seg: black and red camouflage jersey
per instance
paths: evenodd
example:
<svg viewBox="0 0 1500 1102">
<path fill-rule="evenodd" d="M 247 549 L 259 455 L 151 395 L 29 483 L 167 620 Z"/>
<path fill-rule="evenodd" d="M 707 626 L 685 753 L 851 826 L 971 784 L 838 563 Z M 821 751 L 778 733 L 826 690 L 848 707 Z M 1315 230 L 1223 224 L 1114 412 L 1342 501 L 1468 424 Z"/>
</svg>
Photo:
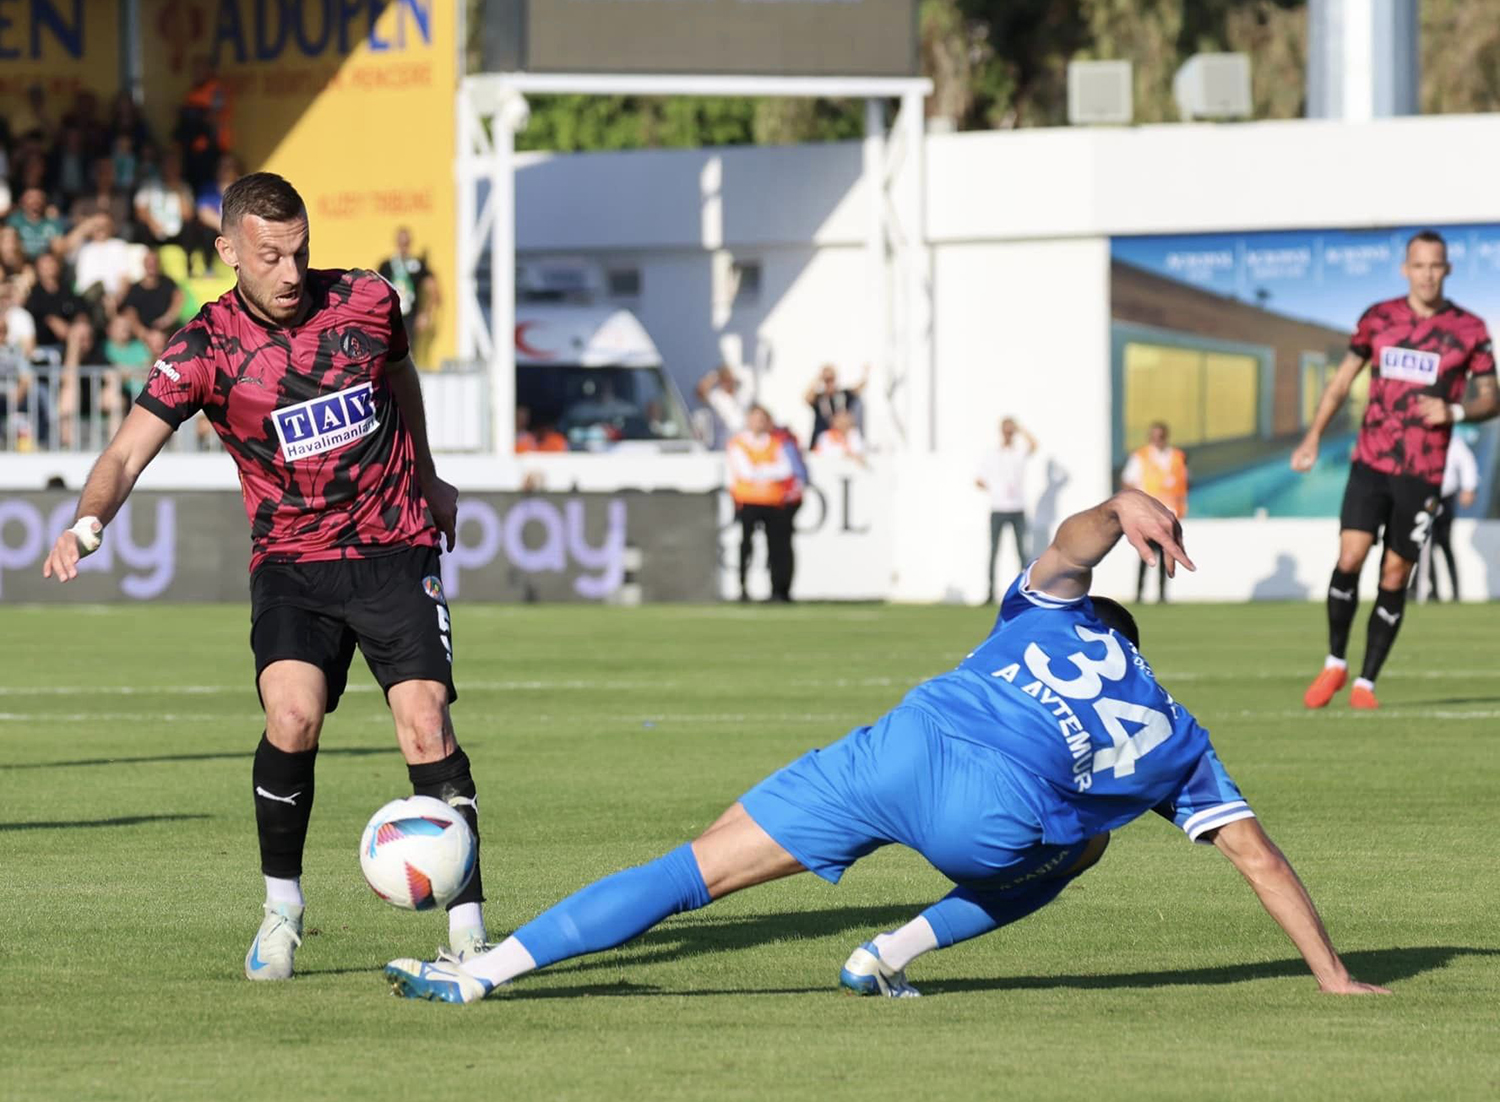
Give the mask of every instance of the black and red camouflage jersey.
<svg viewBox="0 0 1500 1102">
<path fill-rule="evenodd" d="M 400 416 L 386 376 L 387 363 L 407 356 L 407 339 L 395 291 L 375 273 L 361 270 L 308 270 L 305 286 L 312 303 L 303 323 L 280 329 L 255 317 L 234 288 L 209 305 L 174 336 L 152 370 L 137 403 L 175 428 L 202 408 L 237 465 L 252 535 L 251 571 L 265 561 L 310 561 L 366 557 L 405 547 L 436 545 L 437 534 L 418 484 L 412 439 Z"/>
<path fill-rule="evenodd" d="M 1494 374 L 1496 368 L 1487 327 L 1479 317 L 1447 301 L 1431 317 L 1418 316 L 1405 296 L 1373 304 L 1363 315 L 1350 342 L 1351 351 L 1370 362 L 1369 400 L 1358 437 L 1355 459 L 1381 472 L 1415 476 L 1436 486 L 1441 483 L 1452 426 L 1428 427 L 1419 416 L 1416 398 L 1423 395 L 1435 396 L 1450 404 L 1462 401 L 1470 375 Z"/>
</svg>

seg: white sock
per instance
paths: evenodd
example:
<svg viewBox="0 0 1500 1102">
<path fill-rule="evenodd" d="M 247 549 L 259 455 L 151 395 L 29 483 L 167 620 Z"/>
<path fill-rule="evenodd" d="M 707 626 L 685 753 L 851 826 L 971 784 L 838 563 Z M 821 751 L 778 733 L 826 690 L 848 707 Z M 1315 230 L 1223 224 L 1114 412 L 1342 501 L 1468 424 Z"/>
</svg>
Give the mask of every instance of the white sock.
<svg viewBox="0 0 1500 1102">
<path fill-rule="evenodd" d="M 1347 669 L 1347 660 L 1328 655 L 1325 660 L 1325 669 L 1330 668 Z"/>
<path fill-rule="evenodd" d="M 482 931 L 484 927 L 481 905 L 477 903 L 465 903 L 452 907 L 448 912 L 450 940 L 454 938 L 461 932 L 477 928 Z"/>
<path fill-rule="evenodd" d="M 487 981 L 497 986 L 535 969 L 537 965 L 533 957 L 515 937 L 511 936 L 494 949 L 462 965 L 463 969 L 470 974 Z"/>
<path fill-rule="evenodd" d="M 305 901 L 300 884 L 300 877 L 287 879 L 265 876 L 267 902 L 273 904 L 283 903 L 304 906 Z"/>
<path fill-rule="evenodd" d="M 922 954 L 938 948 L 936 935 L 925 917 L 920 916 L 893 932 L 879 934 L 872 940 L 882 960 L 893 969 L 901 971 Z"/>
<path fill-rule="evenodd" d="M 1369 690 L 1373 690 L 1373 682 L 1365 678 L 1361 677 L 1355 680 L 1352 688 Z"/>
</svg>

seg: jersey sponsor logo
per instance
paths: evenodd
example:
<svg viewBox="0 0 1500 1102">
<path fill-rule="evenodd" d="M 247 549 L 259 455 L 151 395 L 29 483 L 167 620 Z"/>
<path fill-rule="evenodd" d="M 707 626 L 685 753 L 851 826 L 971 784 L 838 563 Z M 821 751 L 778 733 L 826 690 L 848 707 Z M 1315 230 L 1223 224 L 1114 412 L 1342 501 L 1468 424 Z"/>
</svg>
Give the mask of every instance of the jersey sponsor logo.
<svg viewBox="0 0 1500 1102">
<path fill-rule="evenodd" d="M 276 410 L 272 416 L 284 458 L 291 461 L 334 449 L 364 437 L 377 428 L 372 383 L 363 383 L 344 390 Z"/>
<path fill-rule="evenodd" d="M 1382 378 L 1425 385 L 1437 382 L 1441 356 L 1433 351 L 1409 349 L 1397 346 L 1382 348 L 1380 355 L 1380 374 Z"/>
<path fill-rule="evenodd" d="M 159 359 L 153 364 L 153 369 L 160 372 L 175 382 L 181 383 L 181 374 L 164 360 Z"/>
</svg>

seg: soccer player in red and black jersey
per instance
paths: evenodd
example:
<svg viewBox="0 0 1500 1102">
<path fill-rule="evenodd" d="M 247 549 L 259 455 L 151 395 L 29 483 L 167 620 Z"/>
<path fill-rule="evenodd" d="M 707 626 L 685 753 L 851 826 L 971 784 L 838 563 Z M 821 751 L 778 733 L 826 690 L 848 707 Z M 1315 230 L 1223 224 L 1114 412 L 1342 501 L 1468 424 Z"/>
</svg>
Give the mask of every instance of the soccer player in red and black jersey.
<svg viewBox="0 0 1500 1102">
<path fill-rule="evenodd" d="M 314 765 L 323 719 L 339 703 L 356 644 L 385 694 L 414 791 L 449 802 L 477 833 L 476 792 L 468 759 L 456 742 L 448 706 L 453 700 L 451 620 L 440 580 L 438 540 L 454 541 L 458 492 L 437 476 L 427 439 L 421 395 L 394 289 L 371 271 L 309 270 L 309 224 L 303 200 L 287 181 L 271 173 L 254 173 L 225 189 L 218 254 L 236 272 L 237 284 L 171 338 L 128 417 L 94 466 L 80 498 L 76 526 L 58 537 L 43 572 L 65 582 L 77 576 L 78 559 L 96 546 L 140 475 L 180 424 L 202 410 L 237 464 L 251 531 L 252 650 L 266 727 L 254 756 L 252 786 L 267 895 L 264 919 L 246 958 L 245 975 L 254 980 L 289 979 L 302 930 L 301 865 L 314 791 Z M 458 957 L 483 947 L 482 888 L 477 866 L 469 886 L 449 907 L 450 947 Z"/>
<path fill-rule="evenodd" d="M 1291 457 L 1292 469 L 1305 473 L 1317 462 L 1322 433 L 1339 410 L 1360 370 L 1372 364 L 1368 401 L 1341 510 L 1340 555 L 1328 589 L 1329 652 L 1324 667 L 1303 696 L 1307 708 L 1323 708 L 1346 683 L 1346 646 L 1357 606 L 1359 573 L 1376 538 L 1383 530 L 1385 546 L 1376 601 L 1369 620 L 1362 674 L 1354 683 L 1350 703 L 1357 709 L 1378 708 L 1373 685 L 1394 641 L 1404 610 L 1407 582 L 1435 516 L 1453 423 L 1488 419 L 1500 411 L 1491 341 L 1483 320 L 1444 298 L 1444 281 L 1450 272 L 1445 241 L 1436 231 L 1422 231 L 1409 240 L 1402 271 L 1410 286 L 1406 296 L 1376 303 L 1363 313 L 1342 363 L 1322 395 L 1312 426 Z M 1476 395 L 1463 401 L 1471 377 Z"/>
</svg>

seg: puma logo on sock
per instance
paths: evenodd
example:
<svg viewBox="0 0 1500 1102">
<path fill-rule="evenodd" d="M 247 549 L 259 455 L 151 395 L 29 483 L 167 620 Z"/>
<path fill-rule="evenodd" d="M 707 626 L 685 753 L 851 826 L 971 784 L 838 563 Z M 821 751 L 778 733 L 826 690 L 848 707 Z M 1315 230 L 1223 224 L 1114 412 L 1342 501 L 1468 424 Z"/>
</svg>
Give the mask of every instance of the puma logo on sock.
<svg viewBox="0 0 1500 1102">
<path fill-rule="evenodd" d="M 1348 601 L 1353 599 L 1354 595 L 1353 590 L 1343 590 L 1330 586 L 1329 591 L 1329 595 L 1335 598 Z"/>
<path fill-rule="evenodd" d="M 293 793 L 289 796 L 280 796 L 272 793 L 257 785 L 255 788 L 256 795 L 273 801 L 285 803 L 292 806 L 296 807 L 296 798 L 301 795 L 301 791 Z"/>
<path fill-rule="evenodd" d="M 1401 613 L 1394 613 L 1379 607 L 1375 607 L 1374 612 L 1389 625 L 1394 627 L 1401 617 Z"/>
</svg>

